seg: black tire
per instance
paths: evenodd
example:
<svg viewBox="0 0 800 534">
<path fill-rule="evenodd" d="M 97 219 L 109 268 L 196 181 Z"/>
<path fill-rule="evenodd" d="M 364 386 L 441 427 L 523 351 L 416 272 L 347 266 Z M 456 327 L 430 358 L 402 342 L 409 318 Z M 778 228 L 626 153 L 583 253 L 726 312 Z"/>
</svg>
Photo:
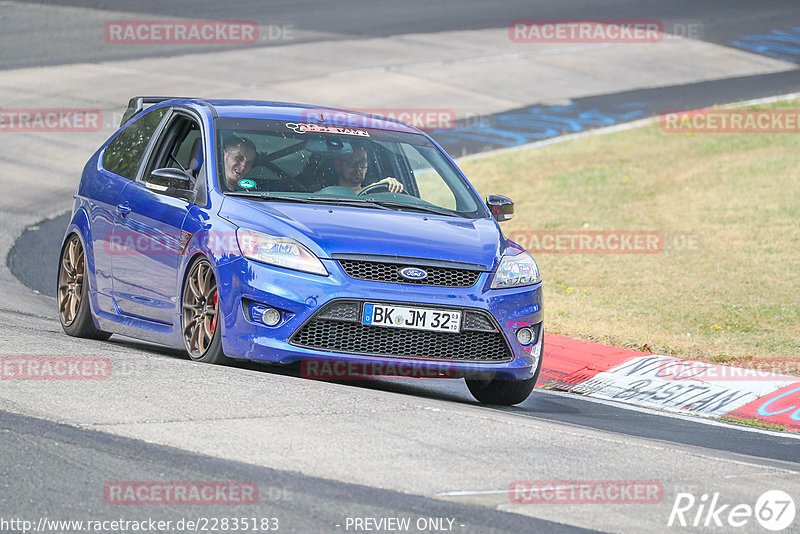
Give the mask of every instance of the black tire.
<svg viewBox="0 0 800 534">
<path fill-rule="evenodd" d="M 65 333 L 71 336 L 105 341 L 113 334 L 97 329 L 92 319 L 87 289 L 85 252 L 81 241 L 77 234 L 73 233 L 67 238 L 61 252 L 60 259 L 57 292 L 57 299 L 60 323 Z"/>
<path fill-rule="evenodd" d="M 521 403 L 529 397 L 534 388 L 542 367 L 543 353 L 543 338 L 540 347 L 537 368 L 532 378 L 523 380 L 479 379 L 465 379 L 467 386 L 471 394 L 481 403 L 490 405 L 509 406 Z M 540 327 L 540 336 L 544 334 Z"/>
<path fill-rule="evenodd" d="M 185 348 L 191 359 L 199 362 L 215 364 L 227 364 L 232 361 L 223 353 L 221 339 L 221 327 L 218 320 L 218 296 L 217 285 L 213 269 L 209 261 L 203 257 L 191 264 L 184 281 L 182 299 L 181 327 Z"/>
</svg>

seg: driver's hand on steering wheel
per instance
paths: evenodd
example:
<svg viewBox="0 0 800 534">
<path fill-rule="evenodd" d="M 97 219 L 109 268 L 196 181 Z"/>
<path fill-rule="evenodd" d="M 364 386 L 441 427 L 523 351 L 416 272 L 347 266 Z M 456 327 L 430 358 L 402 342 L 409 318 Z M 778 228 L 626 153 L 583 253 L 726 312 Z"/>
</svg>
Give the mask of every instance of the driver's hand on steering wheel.
<svg viewBox="0 0 800 534">
<path fill-rule="evenodd" d="M 388 177 L 369 185 L 373 186 L 379 184 L 384 184 L 384 183 L 388 185 L 388 191 L 392 193 L 402 193 L 404 189 L 403 184 L 395 178 L 391 177 Z"/>
</svg>

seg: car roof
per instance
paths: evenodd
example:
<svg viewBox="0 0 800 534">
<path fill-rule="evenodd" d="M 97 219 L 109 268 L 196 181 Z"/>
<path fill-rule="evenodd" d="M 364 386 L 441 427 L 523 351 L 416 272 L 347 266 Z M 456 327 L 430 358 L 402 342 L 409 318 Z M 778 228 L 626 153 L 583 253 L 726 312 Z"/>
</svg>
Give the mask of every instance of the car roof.
<svg viewBox="0 0 800 534">
<path fill-rule="evenodd" d="M 339 109 L 325 106 L 317 106 L 305 104 L 269 101 L 220 99 L 198 99 L 177 98 L 163 101 L 163 105 L 183 105 L 191 103 L 208 107 L 217 117 L 234 118 L 248 118 L 298 122 L 309 122 L 339 126 L 355 127 L 413 133 L 422 133 L 416 127 L 400 121 L 363 112 Z"/>
</svg>

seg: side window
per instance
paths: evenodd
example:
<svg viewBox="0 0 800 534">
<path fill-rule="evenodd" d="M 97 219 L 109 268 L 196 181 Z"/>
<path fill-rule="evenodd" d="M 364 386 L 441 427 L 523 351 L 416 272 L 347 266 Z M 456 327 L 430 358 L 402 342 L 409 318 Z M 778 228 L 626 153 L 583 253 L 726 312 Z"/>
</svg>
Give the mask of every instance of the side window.
<svg viewBox="0 0 800 534">
<path fill-rule="evenodd" d="M 181 113 L 176 113 L 172 118 L 158 140 L 146 169 L 145 178 L 155 169 L 166 168 L 173 168 L 185 170 L 191 177 L 196 179 L 203 164 L 202 142 L 200 126 L 196 121 Z"/>
<path fill-rule="evenodd" d="M 138 170 L 146 149 L 151 138 L 166 112 L 165 107 L 147 113 L 129 126 L 112 141 L 105 150 L 103 158 L 103 167 L 107 170 L 125 178 L 134 179 Z"/>
<path fill-rule="evenodd" d="M 168 124 L 162 131 L 154 146 L 145 169 L 143 180 L 147 182 L 150 175 L 154 170 L 167 168 L 180 169 L 190 176 L 191 184 L 194 194 L 189 193 L 184 189 L 168 188 L 163 190 L 148 184 L 148 187 L 155 193 L 179 198 L 202 205 L 206 202 L 206 182 L 200 172 L 204 164 L 204 159 L 202 137 L 199 123 L 184 113 L 176 112 L 169 120 Z"/>
<path fill-rule="evenodd" d="M 182 166 L 184 169 L 189 170 L 195 178 L 198 170 L 199 172 L 199 167 L 203 162 L 202 155 L 201 132 L 199 128 L 196 124 L 192 124 L 185 137 L 176 146 L 175 158 L 170 160 L 172 163 L 172 167 L 178 168 Z"/>
</svg>

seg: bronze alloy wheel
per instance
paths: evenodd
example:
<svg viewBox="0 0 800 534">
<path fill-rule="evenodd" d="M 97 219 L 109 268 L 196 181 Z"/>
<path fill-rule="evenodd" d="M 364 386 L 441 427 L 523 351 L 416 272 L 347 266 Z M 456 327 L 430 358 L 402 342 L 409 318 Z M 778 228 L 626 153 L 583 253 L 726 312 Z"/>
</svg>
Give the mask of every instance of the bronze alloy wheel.
<svg viewBox="0 0 800 534">
<path fill-rule="evenodd" d="M 71 326 L 78 315 L 83 295 L 84 271 L 84 251 L 80 239 L 73 234 L 66 245 L 62 257 L 59 271 L 58 292 L 59 311 L 61 322 L 64 326 Z"/>
<path fill-rule="evenodd" d="M 58 276 L 57 299 L 60 322 L 64 331 L 69 335 L 77 337 L 100 340 L 107 340 L 112 334 L 98 329 L 92 316 L 89 296 L 89 278 L 87 277 L 86 256 L 82 241 L 77 234 L 73 233 L 67 237 L 62 248 Z"/>
<path fill-rule="evenodd" d="M 183 294 L 182 313 L 182 327 L 186 349 L 192 359 L 213 362 L 216 350 L 209 350 L 214 341 L 217 327 L 218 301 L 217 285 L 211 265 L 207 260 L 201 259 L 193 265 L 186 280 Z"/>
</svg>

